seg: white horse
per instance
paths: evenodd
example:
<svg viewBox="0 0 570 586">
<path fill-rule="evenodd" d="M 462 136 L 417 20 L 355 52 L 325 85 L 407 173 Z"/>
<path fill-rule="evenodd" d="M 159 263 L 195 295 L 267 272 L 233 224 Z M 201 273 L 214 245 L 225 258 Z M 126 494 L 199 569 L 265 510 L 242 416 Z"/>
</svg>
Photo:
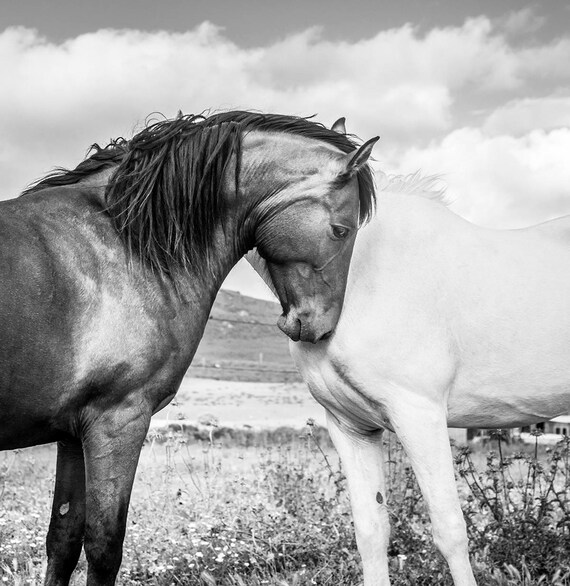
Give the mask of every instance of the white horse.
<svg viewBox="0 0 570 586">
<path fill-rule="evenodd" d="M 570 215 L 520 230 L 492 230 L 475 226 L 450 211 L 440 197 L 433 197 L 433 180 L 416 177 L 389 179 L 379 191 L 375 218 L 357 234 L 342 313 L 332 337 L 316 344 L 290 343 L 292 357 L 316 400 L 325 407 L 330 435 L 343 463 L 348 482 L 358 546 L 362 558 L 365 586 L 389 586 L 387 547 L 390 534 L 383 467 L 382 434 L 386 428 L 396 433 L 409 457 L 429 511 L 435 543 L 447 561 L 456 586 L 474 586 L 476 582 L 469 561 L 467 535 L 454 477 L 448 427 L 496 428 L 521 426 L 570 412 Z M 344 132 L 340 120 L 333 128 Z M 252 264 L 264 272 L 254 258 Z"/>
</svg>

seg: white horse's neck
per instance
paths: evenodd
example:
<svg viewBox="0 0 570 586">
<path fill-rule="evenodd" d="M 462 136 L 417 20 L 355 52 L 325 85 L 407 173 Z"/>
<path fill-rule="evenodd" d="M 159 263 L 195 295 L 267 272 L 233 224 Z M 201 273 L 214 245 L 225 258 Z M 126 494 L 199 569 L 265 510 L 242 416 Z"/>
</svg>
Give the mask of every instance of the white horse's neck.
<svg viewBox="0 0 570 586">
<path fill-rule="evenodd" d="M 423 177 L 416 173 L 408 176 L 380 177 L 379 184 L 385 190 L 379 190 L 377 196 L 377 210 L 370 222 L 359 231 L 356 241 L 355 250 L 351 263 L 351 273 L 358 273 L 356 280 L 361 281 L 373 276 L 368 269 L 372 258 L 379 255 L 383 246 L 385 252 L 391 247 L 402 250 L 412 244 L 416 246 L 420 241 L 421 235 L 429 240 L 430 231 L 434 236 L 442 230 L 442 224 L 455 225 L 467 231 L 471 228 L 477 230 L 477 226 L 470 224 L 447 208 L 444 191 L 438 188 L 439 179 L 437 176 Z M 246 259 L 276 296 L 275 290 L 265 262 L 254 249 L 246 255 Z"/>
<path fill-rule="evenodd" d="M 441 195 L 436 195 L 432 198 L 422 194 L 412 194 L 389 191 L 380 191 L 377 196 L 377 210 L 371 221 L 358 232 L 350 270 L 355 274 L 352 280 L 373 280 L 378 278 L 387 279 L 387 275 L 380 276 L 369 267 L 378 267 L 385 261 L 388 266 L 395 264 L 400 267 L 411 262 L 413 257 L 423 257 L 428 249 L 433 249 L 433 254 L 446 255 L 444 241 L 448 239 L 450 247 L 455 247 L 463 241 L 472 239 L 477 232 L 482 229 L 468 222 L 450 210 L 441 200 Z M 439 258 L 431 258 L 437 266 Z M 443 245 L 443 251 L 438 250 Z"/>
</svg>

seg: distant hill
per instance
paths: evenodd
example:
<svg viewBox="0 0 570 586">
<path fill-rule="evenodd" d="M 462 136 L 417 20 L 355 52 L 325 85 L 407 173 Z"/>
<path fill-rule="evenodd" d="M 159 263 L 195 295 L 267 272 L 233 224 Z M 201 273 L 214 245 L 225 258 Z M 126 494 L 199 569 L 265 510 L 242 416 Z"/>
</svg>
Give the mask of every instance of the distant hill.
<svg viewBox="0 0 570 586">
<path fill-rule="evenodd" d="M 221 290 L 216 298 L 204 335 L 188 373 L 189 376 L 229 380 L 281 382 L 301 381 L 290 356 L 288 348 L 288 339 L 276 326 L 277 319 L 282 312 L 279 303 L 252 298 L 233 291 Z"/>
</svg>

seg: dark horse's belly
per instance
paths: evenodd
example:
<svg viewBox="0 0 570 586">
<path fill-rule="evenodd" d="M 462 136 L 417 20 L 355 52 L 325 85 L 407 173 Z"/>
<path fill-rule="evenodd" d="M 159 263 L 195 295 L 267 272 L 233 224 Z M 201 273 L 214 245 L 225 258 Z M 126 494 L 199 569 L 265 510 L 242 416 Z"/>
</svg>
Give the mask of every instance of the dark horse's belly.
<svg viewBox="0 0 570 586">
<path fill-rule="evenodd" d="M 50 428 L 49 421 L 41 417 L 34 416 L 30 417 L 27 413 L 9 413 L 8 417 L 0 416 L 0 450 L 8 450 L 22 448 L 49 443 L 65 439 L 68 435 L 60 431 Z M 4 406 L 0 403 L 0 410 Z"/>
</svg>

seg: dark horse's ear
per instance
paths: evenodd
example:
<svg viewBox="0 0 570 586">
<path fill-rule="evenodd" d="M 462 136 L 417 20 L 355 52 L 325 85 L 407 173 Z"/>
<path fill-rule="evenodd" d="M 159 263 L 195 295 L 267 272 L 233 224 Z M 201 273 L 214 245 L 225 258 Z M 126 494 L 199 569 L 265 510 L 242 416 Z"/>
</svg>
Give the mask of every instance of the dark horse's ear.
<svg viewBox="0 0 570 586">
<path fill-rule="evenodd" d="M 341 172 L 341 175 L 349 177 L 357 173 L 367 162 L 371 154 L 373 147 L 380 137 L 378 136 L 367 141 L 354 151 L 345 155 L 345 162 L 346 166 L 345 170 Z"/>
<path fill-rule="evenodd" d="M 335 122 L 333 124 L 331 128 L 332 131 L 342 134 L 346 134 L 346 128 L 345 124 L 346 120 L 345 117 L 341 117 Z"/>
</svg>

